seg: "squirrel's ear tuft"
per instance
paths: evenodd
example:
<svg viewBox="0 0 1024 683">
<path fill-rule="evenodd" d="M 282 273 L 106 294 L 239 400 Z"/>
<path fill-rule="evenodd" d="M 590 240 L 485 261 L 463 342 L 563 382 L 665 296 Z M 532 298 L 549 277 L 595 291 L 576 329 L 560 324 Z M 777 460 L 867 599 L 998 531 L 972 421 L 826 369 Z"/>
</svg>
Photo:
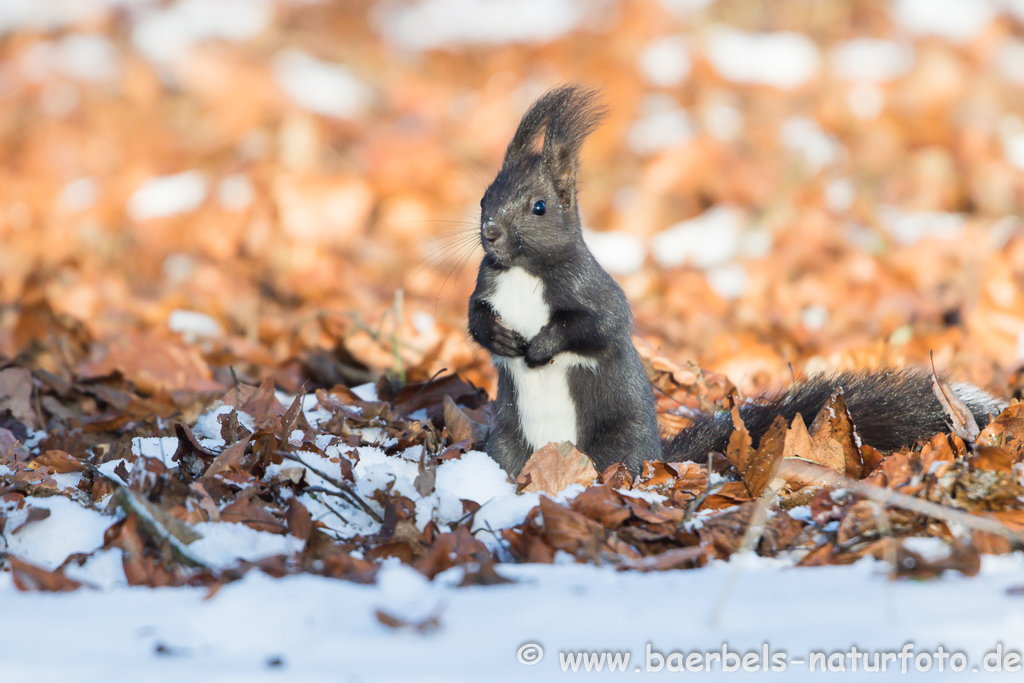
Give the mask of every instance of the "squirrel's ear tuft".
<svg viewBox="0 0 1024 683">
<path fill-rule="evenodd" d="M 510 167 L 534 151 L 533 146 L 543 130 L 544 139 L 541 151 L 544 165 L 550 174 L 563 203 L 569 206 L 574 200 L 580 149 L 585 139 L 598 125 L 606 113 L 603 107 L 599 104 L 597 91 L 583 88 L 577 85 L 567 85 L 548 92 L 534 103 L 524 116 L 506 152 L 504 167 Z"/>
</svg>

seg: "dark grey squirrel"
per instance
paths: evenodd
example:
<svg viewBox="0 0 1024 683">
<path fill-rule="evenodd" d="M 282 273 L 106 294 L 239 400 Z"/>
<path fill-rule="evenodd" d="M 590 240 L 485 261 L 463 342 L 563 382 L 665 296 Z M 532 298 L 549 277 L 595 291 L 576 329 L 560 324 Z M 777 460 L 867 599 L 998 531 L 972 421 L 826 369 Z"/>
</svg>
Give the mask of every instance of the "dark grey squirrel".
<svg viewBox="0 0 1024 683">
<path fill-rule="evenodd" d="M 654 392 L 632 341 L 633 315 L 624 291 L 597 262 L 584 242 L 577 203 L 577 179 L 580 147 L 605 114 L 594 91 L 568 84 L 545 94 L 528 109 L 506 151 L 503 165 L 481 200 L 481 241 L 485 252 L 469 304 L 469 330 L 474 340 L 491 353 L 499 381 L 487 451 L 509 474 L 517 475 L 530 456 L 549 442 L 570 441 L 593 460 L 599 471 L 620 461 L 635 475 L 645 460 L 688 461 L 725 448 L 733 428 L 730 412 L 699 416 L 692 425 L 664 443 L 659 436 Z M 740 403 L 740 415 L 756 443 L 779 414 L 791 421 L 799 412 L 809 424 L 836 391 L 841 389 L 862 442 L 884 451 L 908 445 L 948 428 L 943 408 L 933 393 L 931 374 L 912 370 L 887 370 L 816 377 L 797 383 L 782 395 Z M 1006 405 L 973 385 L 956 383 L 950 386 L 983 426 Z"/>
</svg>

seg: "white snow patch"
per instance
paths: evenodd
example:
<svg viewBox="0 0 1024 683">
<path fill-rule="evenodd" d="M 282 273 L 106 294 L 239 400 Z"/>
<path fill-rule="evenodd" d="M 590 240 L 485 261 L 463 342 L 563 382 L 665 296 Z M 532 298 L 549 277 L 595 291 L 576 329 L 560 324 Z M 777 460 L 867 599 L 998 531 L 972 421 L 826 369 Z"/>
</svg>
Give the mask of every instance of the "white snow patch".
<svg viewBox="0 0 1024 683">
<path fill-rule="evenodd" d="M 384 564 L 376 576 L 377 601 L 378 607 L 391 616 L 414 623 L 418 623 L 438 613 L 441 607 L 441 586 L 435 586 L 422 574 L 409 566 L 393 560 Z"/>
<path fill-rule="evenodd" d="M 1018 170 L 1024 171 L 1024 131 L 1004 135 L 1002 139 L 1003 153 L 1009 163 Z"/>
<path fill-rule="evenodd" d="M 638 62 L 639 69 L 643 77 L 652 85 L 663 87 L 679 86 L 689 74 L 691 66 L 685 41 L 680 36 L 669 36 L 653 41 L 642 50 Z"/>
<path fill-rule="evenodd" d="M 459 459 L 442 462 L 436 469 L 435 489 L 442 495 L 451 497 L 457 500 L 466 499 L 482 504 L 499 497 L 515 494 L 515 485 L 510 481 L 508 476 L 494 460 L 482 451 L 471 451 L 462 455 Z"/>
<path fill-rule="evenodd" d="M 829 55 L 832 71 L 838 78 L 849 81 L 887 82 L 899 78 L 908 72 L 912 66 L 915 58 L 914 48 L 910 44 L 887 40 L 868 38 L 856 38 L 843 42 L 831 49 Z"/>
<path fill-rule="evenodd" d="M 86 211 L 94 206 L 98 197 L 98 186 L 94 177 L 83 177 L 71 181 L 62 189 L 58 199 L 59 203 L 72 212 Z"/>
<path fill-rule="evenodd" d="M 1020 85 L 1024 85 L 1024 40 L 1010 37 L 1004 40 L 999 47 L 996 56 L 996 61 L 1000 72 L 1004 78 Z"/>
<path fill-rule="evenodd" d="M 375 402 L 379 400 L 375 385 L 371 383 L 360 385 L 352 388 L 352 391 L 362 400 L 366 402 Z"/>
<path fill-rule="evenodd" d="M 168 65 L 179 59 L 195 44 L 209 40 L 244 41 L 258 36 L 270 25 L 274 12 L 272 0 L 178 0 L 164 7 L 151 8 L 143 13 L 133 26 L 132 37 L 133 44 L 150 60 L 159 65 Z"/>
<path fill-rule="evenodd" d="M 653 503 L 660 503 L 667 500 L 667 496 L 653 491 L 634 489 L 617 489 L 618 493 L 624 496 L 647 501 Z"/>
<path fill-rule="evenodd" d="M 39 82 L 56 75 L 78 80 L 97 82 L 109 82 L 117 78 L 120 68 L 120 56 L 117 48 L 105 37 L 97 35 L 79 34 L 70 34 L 60 39 L 52 41 L 41 41 L 34 44 L 22 55 L 20 61 L 23 74 L 28 80 Z"/>
<path fill-rule="evenodd" d="M 661 5 L 670 11 L 679 15 L 683 15 L 699 11 L 711 5 L 715 0 L 657 0 Z"/>
<path fill-rule="evenodd" d="M 377 3 L 371 11 L 370 17 L 375 29 L 391 43 L 403 49 L 417 51 L 456 47 L 467 45 L 517 43 L 546 43 L 573 31 L 584 18 L 591 7 L 588 3 L 578 0 L 393 0 Z"/>
<path fill-rule="evenodd" d="M 969 41 L 982 32 L 997 14 L 995 5 L 988 0 L 896 0 L 892 10 L 893 18 L 897 25 L 914 34 L 923 35 L 935 35 L 957 43 Z"/>
<path fill-rule="evenodd" d="M 180 309 L 175 309 L 168 316 L 168 327 L 171 331 L 182 335 L 186 341 L 193 342 L 202 338 L 214 338 L 223 336 L 223 330 L 218 321 L 210 316 L 199 312 Z"/>
<path fill-rule="evenodd" d="M 372 91 L 343 65 L 321 61 L 302 51 L 294 49 L 285 49 L 274 55 L 272 62 L 272 70 L 277 84 L 291 100 L 301 107 L 315 113 L 342 119 L 356 119 L 363 115 L 370 105 Z"/>
<path fill-rule="evenodd" d="M 624 231 L 598 231 L 584 230 L 584 239 L 588 247 L 600 264 L 612 274 L 621 275 L 628 275 L 637 272 L 642 266 L 646 256 L 646 249 L 641 239 L 635 235 Z"/>
<path fill-rule="evenodd" d="M 132 453 L 139 457 L 147 457 L 161 461 L 169 468 L 178 467 L 172 458 L 178 447 L 178 439 L 174 437 L 134 437 L 131 443 Z"/>
<path fill-rule="evenodd" d="M 24 500 L 29 507 L 49 509 L 50 515 L 42 520 L 31 522 L 21 528 L 27 514 L 26 508 L 10 513 L 2 536 L 7 552 L 24 560 L 51 570 L 59 566 L 70 554 L 90 552 L 102 546 L 104 532 L 116 519 L 62 496 L 35 497 L 31 495 Z"/>
<path fill-rule="evenodd" d="M 230 567 L 240 560 L 254 561 L 279 554 L 292 554 L 302 550 L 304 542 L 289 534 L 285 535 L 256 530 L 240 523 L 216 522 L 203 522 L 193 525 L 194 530 L 203 537 L 188 544 L 188 551 L 211 566 L 222 568 Z"/>
<path fill-rule="evenodd" d="M 799 87 L 815 75 L 819 68 L 820 54 L 814 42 L 807 35 L 791 32 L 759 33 L 746 32 L 722 26 L 715 29 L 708 35 L 708 57 L 715 70 L 725 79 L 740 83 L 762 84 L 787 89 Z"/>
<path fill-rule="evenodd" d="M 822 131 L 815 122 L 805 117 L 797 116 L 789 119 L 783 124 L 780 133 L 781 140 L 786 148 L 801 155 L 810 171 L 815 173 L 836 162 L 840 155 L 842 148 L 834 137 Z"/>
<path fill-rule="evenodd" d="M 255 197 L 255 190 L 251 181 L 245 174 L 238 173 L 226 176 L 217 185 L 217 198 L 221 207 L 229 211 L 240 211 L 250 207 Z"/>
<path fill-rule="evenodd" d="M 77 24 L 84 24 L 101 19 L 109 6 L 114 7 L 146 4 L 153 0 L 47 0 L 43 3 L 39 0 L 3 0 L 0 4 L 0 36 L 20 30 L 44 32 L 53 32 Z"/>
<path fill-rule="evenodd" d="M 884 109 L 885 103 L 885 94 L 875 83 L 861 82 L 853 85 L 847 92 L 847 104 L 852 114 L 857 118 L 863 121 L 869 121 L 878 117 Z"/>
<path fill-rule="evenodd" d="M 801 322 L 806 329 L 813 331 L 822 329 L 828 322 L 830 318 L 829 310 L 825 307 L 819 304 L 813 304 L 804 308 L 801 312 Z"/>
<path fill-rule="evenodd" d="M 879 219 L 882 226 L 897 242 L 906 245 L 914 244 L 925 238 L 953 239 L 961 234 L 964 219 L 961 214 L 933 211 L 904 211 L 894 206 L 881 206 L 879 214 Z"/>
<path fill-rule="evenodd" d="M 732 300 L 740 297 L 745 289 L 748 278 L 746 267 L 742 264 L 733 262 L 713 267 L 706 272 L 708 284 L 713 291 L 724 299 Z"/>
<path fill-rule="evenodd" d="M 648 154 L 688 142 L 693 136 L 693 127 L 688 114 L 670 96 L 655 94 L 646 97 L 642 105 L 642 117 L 632 125 L 628 132 L 627 139 L 631 150 L 639 154 Z"/>
<path fill-rule="evenodd" d="M 102 474 L 113 480 L 125 484 L 129 483 L 114 471 L 121 465 L 124 465 L 126 471 L 129 471 L 129 463 L 123 458 L 118 459 L 109 461 L 100 464 L 97 468 Z"/>
<path fill-rule="evenodd" d="M 838 178 L 830 181 L 824 188 L 824 197 L 827 208 L 834 213 L 844 213 L 850 210 L 853 206 L 856 199 L 856 192 L 853 184 L 848 178 Z"/>
<path fill-rule="evenodd" d="M 435 317 L 426 311 L 415 311 L 411 317 L 411 322 L 415 331 L 419 334 L 424 335 L 431 335 L 435 333 L 437 328 Z"/>
<path fill-rule="evenodd" d="M 743 220 L 742 212 L 734 207 L 718 206 L 710 209 L 700 216 L 679 223 L 655 235 L 651 242 L 651 254 L 662 267 L 668 268 L 688 263 L 704 269 L 724 264 L 735 258 L 739 251 Z"/>
<path fill-rule="evenodd" d="M 711 135 L 721 141 L 730 142 L 739 138 L 743 131 L 744 123 L 743 115 L 737 107 L 725 102 L 714 102 L 703 111 L 702 122 L 703 128 Z"/>
<path fill-rule="evenodd" d="M 129 199 L 127 208 L 130 218 L 135 221 L 142 221 L 170 216 L 195 210 L 201 205 L 207 194 L 207 180 L 201 172 L 192 170 L 176 174 L 151 178 L 135 191 Z"/>
</svg>

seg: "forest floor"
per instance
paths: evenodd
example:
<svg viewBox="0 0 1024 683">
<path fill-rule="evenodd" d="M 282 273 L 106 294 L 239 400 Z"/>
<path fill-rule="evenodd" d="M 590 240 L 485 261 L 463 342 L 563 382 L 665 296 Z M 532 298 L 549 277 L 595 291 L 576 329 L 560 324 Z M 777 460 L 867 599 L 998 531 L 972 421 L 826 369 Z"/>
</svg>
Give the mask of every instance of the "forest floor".
<svg viewBox="0 0 1024 683">
<path fill-rule="evenodd" d="M 0 589 L 7 616 L 0 632 L 0 679 L 109 681 L 111 668 L 144 680 L 477 680 L 559 676 L 574 653 L 630 653 L 629 671 L 748 668 L 811 677 L 823 668 L 871 675 L 871 656 L 889 653 L 888 672 L 1019 671 L 1024 625 L 1024 374 L 1024 4 L 1008 0 L 707 1 L 453 0 L 318 3 L 265 0 L 99 1 L 13 4 L 0 11 Z M 982 430 L 949 405 L 950 431 L 891 454 L 862 445 L 840 395 L 819 418 L 778 424 L 755 448 L 741 425 L 725 451 L 699 463 L 648 463 L 637 477 L 616 466 L 600 473 L 577 450 L 548 446 L 514 482 L 480 450 L 495 382 L 488 357 L 466 335 L 465 311 L 477 264 L 477 206 L 521 114 L 547 88 L 570 80 L 600 87 L 610 116 L 584 147 L 580 197 L 590 247 L 634 303 L 636 342 L 656 389 L 665 435 L 685 427 L 693 410 L 718 410 L 822 371 L 911 366 L 956 381 L 971 381 L 1012 404 Z"/>
</svg>

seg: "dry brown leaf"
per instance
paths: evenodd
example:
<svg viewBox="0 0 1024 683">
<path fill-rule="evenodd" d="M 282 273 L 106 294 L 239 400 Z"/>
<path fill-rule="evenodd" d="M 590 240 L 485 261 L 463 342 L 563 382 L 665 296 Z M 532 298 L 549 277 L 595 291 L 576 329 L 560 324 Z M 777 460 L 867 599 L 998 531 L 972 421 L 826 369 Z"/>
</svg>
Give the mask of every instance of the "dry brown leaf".
<svg viewBox="0 0 1024 683">
<path fill-rule="evenodd" d="M 443 398 L 444 424 L 450 435 L 453 442 L 467 442 L 474 448 L 482 446 L 486 441 L 490 429 L 486 423 L 477 422 L 455 403 L 449 395 L 445 394 Z"/>
<path fill-rule="evenodd" d="M 762 437 L 757 450 L 750 459 L 745 470 L 742 475 L 751 497 L 756 498 L 760 496 L 770 481 L 774 480 L 785 451 L 785 442 L 788 430 L 785 418 L 781 416 L 777 416 L 773 423 Z"/>
<path fill-rule="evenodd" d="M 932 387 L 933 393 L 939 402 L 951 426 L 952 432 L 968 443 L 975 443 L 980 433 L 980 429 L 971 411 L 947 383 L 941 381 L 935 371 L 933 359 L 932 370 Z"/>
<path fill-rule="evenodd" d="M 32 465 L 39 466 L 46 466 L 50 471 L 60 473 L 77 472 L 81 472 L 87 469 L 86 465 L 70 454 L 64 451 L 58 450 L 48 450 L 43 453 L 31 461 Z"/>
<path fill-rule="evenodd" d="M 1016 463 L 1024 460 L 1024 402 L 1012 404 L 984 428 L 979 435 L 976 442 L 979 447 L 984 446 L 1002 448 L 1014 454 Z"/>
<path fill-rule="evenodd" d="M 582 552 L 587 557 L 594 558 L 598 555 L 600 547 L 603 543 L 606 535 L 604 527 L 578 512 L 572 510 L 556 503 L 545 496 L 541 496 L 539 506 L 543 521 L 543 535 L 546 542 L 550 547 L 576 555 Z"/>
<path fill-rule="evenodd" d="M 821 464 L 799 458 L 787 458 L 782 461 L 777 476 L 785 481 L 792 490 L 796 490 L 809 486 L 832 486 L 841 485 L 844 478 L 842 474 Z"/>
<path fill-rule="evenodd" d="M 614 529 L 618 527 L 632 515 L 629 506 L 623 502 L 623 497 L 608 486 L 595 485 L 590 487 L 576 497 L 571 504 L 572 509 L 597 522 L 607 529 Z"/>
<path fill-rule="evenodd" d="M 852 422 L 842 392 L 838 390 L 819 412 L 809 430 L 811 437 L 811 451 L 803 457 L 849 477 L 859 477 L 864 467 L 854 435 Z"/>
<path fill-rule="evenodd" d="M 10 411 L 13 417 L 29 428 L 36 429 L 36 419 L 32 404 L 33 382 L 31 373 L 28 369 L 17 367 L 8 367 L 0 371 L 0 414 L 4 411 Z"/>
<path fill-rule="evenodd" d="M 1017 455 L 1009 450 L 1003 448 L 990 446 L 978 446 L 976 449 L 976 454 L 968 459 L 968 463 L 973 467 L 978 469 L 1003 472 L 1009 474 L 1012 470 L 1013 466 L 1017 461 Z"/>
<path fill-rule="evenodd" d="M 62 570 L 49 571 L 20 559 L 12 555 L 8 555 L 6 559 L 11 571 L 13 581 L 18 590 L 26 591 L 64 592 L 74 590 L 82 586 L 81 582 L 66 577 Z"/>
<path fill-rule="evenodd" d="M 734 405 L 731 412 L 732 416 L 733 431 L 730 435 L 726 455 L 729 461 L 740 474 L 744 473 L 753 454 L 752 439 L 740 415 L 738 405 Z"/>
<path fill-rule="evenodd" d="M 554 495 L 571 485 L 578 484 L 589 486 L 595 482 L 599 475 L 591 459 L 568 442 L 557 444 L 551 443 L 536 451 L 525 464 L 517 480 L 520 491 L 531 492 L 541 492 Z"/>
</svg>

